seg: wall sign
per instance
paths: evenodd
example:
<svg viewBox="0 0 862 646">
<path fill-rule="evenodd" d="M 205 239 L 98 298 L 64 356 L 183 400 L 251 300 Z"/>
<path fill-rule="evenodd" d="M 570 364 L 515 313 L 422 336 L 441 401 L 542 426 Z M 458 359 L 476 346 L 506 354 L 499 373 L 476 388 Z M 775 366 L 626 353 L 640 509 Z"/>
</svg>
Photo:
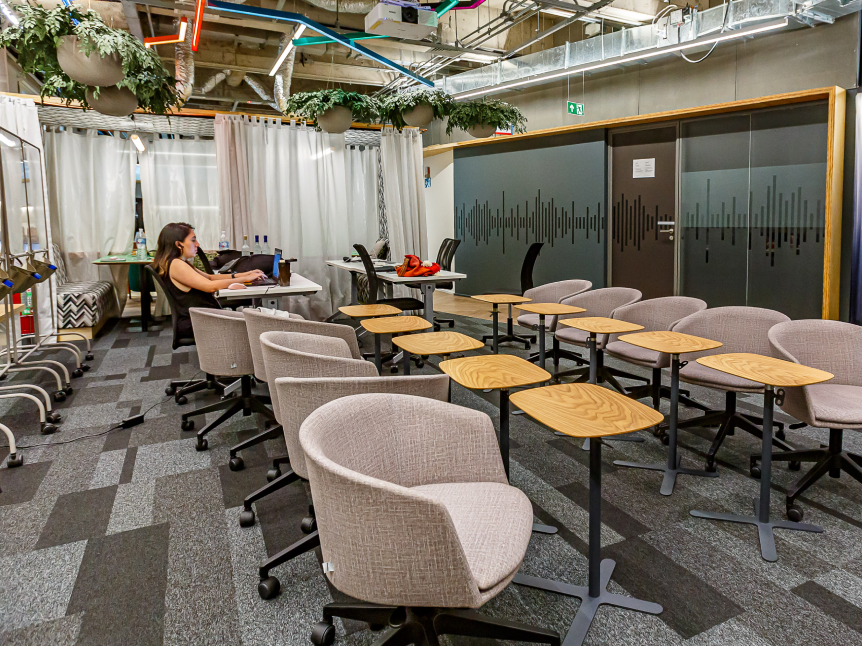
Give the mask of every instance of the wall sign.
<svg viewBox="0 0 862 646">
<path fill-rule="evenodd" d="M 633 160 L 633 178 L 655 178 L 655 158 L 649 158 L 647 159 L 637 159 Z"/>
<path fill-rule="evenodd" d="M 585 104 L 568 101 L 567 104 L 567 112 L 572 115 L 581 116 L 585 115 Z"/>
</svg>

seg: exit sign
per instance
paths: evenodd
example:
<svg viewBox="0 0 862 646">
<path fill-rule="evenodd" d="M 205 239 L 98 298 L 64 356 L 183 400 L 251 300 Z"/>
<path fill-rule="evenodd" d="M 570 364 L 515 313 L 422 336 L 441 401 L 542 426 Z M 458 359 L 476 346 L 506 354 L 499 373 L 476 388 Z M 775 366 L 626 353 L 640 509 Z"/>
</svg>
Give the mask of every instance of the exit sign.
<svg viewBox="0 0 862 646">
<path fill-rule="evenodd" d="M 569 101 L 567 104 L 567 110 L 569 114 L 578 116 L 582 116 L 585 114 L 584 107 L 584 103 L 578 103 Z"/>
</svg>

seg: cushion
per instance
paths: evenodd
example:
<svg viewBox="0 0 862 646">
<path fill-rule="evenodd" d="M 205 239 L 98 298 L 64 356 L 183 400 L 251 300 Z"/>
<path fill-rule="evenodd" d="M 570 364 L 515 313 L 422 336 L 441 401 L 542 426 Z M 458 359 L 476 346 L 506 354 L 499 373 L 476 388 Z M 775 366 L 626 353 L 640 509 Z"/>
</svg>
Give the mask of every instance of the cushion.
<svg viewBox="0 0 862 646">
<path fill-rule="evenodd" d="M 661 360 L 662 356 L 660 353 L 633 345 L 624 341 L 613 341 L 606 346 L 605 351 L 611 356 L 639 365 L 651 368 L 660 368 L 667 367 L 669 364 L 667 355 L 664 355 L 664 360 Z"/>
<path fill-rule="evenodd" d="M 688 364 L 680 370 L 680 379 L 687 383 L 725 390 L 758 393 L 763 392 L 764 385 L 744 379 L 702 365 L 691 359 Z"/>
<path fill-rule="evenodd" d="M 540 323 L 538 314 L 530 313 L 519 315 L 516 322 L 521 326 L 532 329 L 538 329 Z M 545 316 L 545 322 L 546 330 L 550 331 L 554 331 L 555 325 L 554 325 L 556 317 L 554 316 Z"/>
<path fill-rule="evenodd" d="M 563 325 L 559 325 L 555 333 L 555 337 L 561 341 L 585 347 L 589 336 L 588 332 Z M 600 333 L 597 337 L 597 349 L 603 349 L 605 341 L 607 340 L 608 335 Z"/>
<path fill-rule="evenodd" d="M 271 315 L 277 317 L 281 318 L 301 320 L 306 320 L 300 315 L 291 313 L 285 310 L 273 309 L 269 308 L 259 307 L 258 310 L 262 313 Z"/>
<path fill-rule="evenodd" d="M 59 328 L 71 328 L 94 327 L 100 322 L 107 312 L 115 298 L 114 289 L 112 283 L 105 281 L 90 281 L 86 282 L 71 282 L 57 285 L 56 294 L 59 322 Z"/>
<path fill-rule="evenodd" d="M 844 424 L 850 426 L 862 426 L 862 387 L 856 386 L 823 383 L 808 386 L 807 390 L 815 420 L 831 425 L 836 424 Z"/>
<path fill-rule="evenodd" d="M 443 483 L 411 488 L 444 504 L 451 517 L 466 556 L 470 570 L 480 590 L 490 589 L 518 570 L 524 557 L 532 533 L 533 517 L 532 505 L 526 495 L 518 489 L 503 483 Z"/>
</svg>

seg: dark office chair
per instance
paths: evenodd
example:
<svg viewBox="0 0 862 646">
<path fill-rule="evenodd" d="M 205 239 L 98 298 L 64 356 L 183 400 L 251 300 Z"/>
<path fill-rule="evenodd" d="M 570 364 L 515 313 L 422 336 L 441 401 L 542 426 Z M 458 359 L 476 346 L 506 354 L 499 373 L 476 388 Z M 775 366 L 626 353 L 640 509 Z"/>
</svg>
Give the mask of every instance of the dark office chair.
<svg viewBox="0 0 862 646">
<path fill-rule="evenodd" d="M 369 287 L 369 295 L 367 304 L 385 304 L 390 305 L 402 310 L 409 310 L 424 311 L 424 302 L 418 299 L 410 297 L 386 298 L 378 298 L 378 294 L 379 282 L 376 270 L 369 254 L 363 245 L 355 243 L 354 247 L 362 260 L 368 281 Z"/>
<path fill-rule="evenodd" d="M 451 266 L 456 251 L 461 242 L 460 240 L 449 238 L 445 238 L 438 251 L 437 262 L 441 269 L 447 271 L 451 271 Z M 434 331 L 440 331 L 442 325 L 447 324 L 450 328 L 454 327 L 454 319 L 439 318 L 435 316 L 433 320 L 433 327 Z M 455 285 L 452 281 L 447 283 L 438 283 L 435 289 L 453 290 Z M 413 289 L 421 289 L 420 283 L 410 283 L 406 286 Z"/>
<path fill-rule="evenodd" d="M 536 261 L 541 250 L 544 244 L 543 242 L 537 242 L 530 245 L 523 261 L 521 270 L 520 283 L 521 288 L 520 292 L 516 292 L 517 295 L 524 295 L 524 293 L 534 287 L 533 278 L 533 272 Z M 529 350 L 532 343 L 536 342 L 536 335 L 519 335 L 514 333 L 513 324 L 512 305 L 508 305 L 507 330 L 506 334 L 498 338 L 498 344 L 512 341 L 525 344 L 525 349 Z M 486 335 L 482 337 L 483 344 L 493 339 L 493 335 Z M 511 292 L 501 292 L 504 293 L 513 293 Z"/>
<path fill-rule="evenodd" d="M 196 254 L 198 259 L 200 260 L 203 266 L 203 269 L 207 274 L 212 275 L 215 273 L 210 260 L 206 255 L 206 254 L 201 247 L 198 247 Z"/>
<path fill-rule="evenodd" d="M 174 395 L 176 403 L 185 405 L 188 401 L 186 395 L 204 390 L 214 390 L 222 394 L 225 388 L 213 375 L 207 374 L 204 380 L 174 380 L 165 389 L 166 395 Z M 170 304 L 173 336 L 172 347 L 175 351 L 179 347 L 196 345 L 194 337 L 181 337 L 178 332 L 178 317 L 173 313 L 179 311 L 179 307 L 171 293 L 166 287 L 164 279 L 154 269 L 151 265 L 144 265 L 144 270 L 148 271 L 152 277 L 160 286 Z"/>
</svg>

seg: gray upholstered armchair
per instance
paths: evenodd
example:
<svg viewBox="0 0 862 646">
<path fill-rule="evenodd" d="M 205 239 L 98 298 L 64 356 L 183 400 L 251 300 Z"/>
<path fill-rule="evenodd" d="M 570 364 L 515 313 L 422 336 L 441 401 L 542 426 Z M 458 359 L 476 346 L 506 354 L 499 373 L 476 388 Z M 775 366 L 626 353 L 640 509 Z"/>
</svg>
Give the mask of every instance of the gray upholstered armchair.
<svg viewBox="0 0 862 646">
<path fill-rule="evenodd" d="M 799 388 L 786 388 L 781 409 L 812 427 L 829 428 L 829 442 L 827 448 L 799 450 L 776 453 L 772 456 L 773 461 L 789 461 L 794 468 L 801 462 L 815 462 L 814 466 L 797 482 L 788 489 L 786 503 L 788 518 L 797 522 L 803 519 L 803 511 L 794 504 L 795 499 L 825 474 L 839 478 L 841 470 L 862 483 L 862 456 L 843 450 L 843 429 L 862 430 L 862 327 L 844 322 L 825 320 L 798 320 L 778 324 L 769 330 L 768 337 L 775 356 L 779 358 L 830 372 L 835 376 L 827 382 Z"/>
<path fill-rule="evenodd" d="M 271 403 L 268 396 L 252 394 L 252 376 L 256 374 L 245 321 L 242 313 L 229 310 L 202 308 L 189 308 L 201 372 L 220 377 L 240 378 L 241 389 L 239 397 L 226 399 L 182 414 L 181 430 L 188 431 L 195 429 L 193 417 L 216 411 L 224 411 L 218 418 L 198 431 L 196 449 L 202 451 L 208 449 L 208 441 L 205 436 L 214 429 L 240 412 L 246 416 L 256 411 L 269 420 L 274 418 L 273 412 L 265 405 Z"/>
<path fill-rule="evenodd" d="M 574 279 L 550 283 L 529 289 L 524 292 L 524 296 L 531 299 L 531 303 L 561 303 L 568 298 L 592 289 L 592 283 L 586 280 Z M 534 330 L 538 330 L 540 322 L 539 315 L 525 312 L 517 317 L 517 325 Z M 557 364 L 560 358 L 567 358 L 577 361 L 581 359 L 578 355 L 565 350 L 560 349 L 558 344 L 554 344 L 551 354 Z M 557 316 L 546 319 L 546 328 L 547 332 L 553 333 L 557 326 Z M 539 358 L 539 352 L 531 354 L 528 360 L 536 362 Z"/>
<path fill-rule="evenodd" d="M 380 377 L 373 363 L 352 358 L 348 344 L 341 338 L 286 332 L 271 332 L 262 333 L 261 345 L 277 420 L 282 426 L 291 469 L 283 474 L 276 472 L 273 482 L 246 498 L 239 522 L 245 527 L 254 523 L 253 503 L 272 492 L 299 480 L 307 480 L 305 456 L 299 441 L 300 426 L 307 416 L 322 405 L 345 396 L 361 393 L 392 393 L 411 394 L 444 401 L 448 398 L 449 378 L 445 375 Z M 302 529 L 308 536 L 273 556 L 260 567 L 259 593 L 263 599 L 273 598 L 280 590 L 280 582 L 269 573 L 271 569 L 316 547 L 320 543 L 315 528 L 314 509 L 311 505 L 310 514 L 302 523 Z"/>
<path fill-rule="evenodd" d="M 491 419 L 486 414 L 443 402 L 403 395 L 369 394 L 342 398 L 319 408 L 304 421 L 300 434 L 316 509 L 324 567 L 329 582 L 340 591 L 362 602 L 326 604 L 323 622 L 315 627 L 311 641 L 320 646 L 334 641 L 333 617 L 340 616 L 387 627 L 376 643 L 436 645 L 439 634 L 456 634 L 489 638 L 559 644 L 559 636 L 553 632 L 486 617 L 467 610 L 478 608 L 503 590 L 519 570 L 529 542 L 533 523 L 532 505 L 524 493 L 508 484 Z"/>
<path fill-rule="evenodd" d="M 673 325 L 671 330 L 721 342 L 723 346 L 718 349 L 686 355 L 687 365 L 680 370 L 680 380 L 686 383 L 726 391 L 725 410 L 707 410 L 704 415 L 680 421 L 677 428 L 720 426 L 707 455 L 706 470 L 715 471 L 715 456 L 726 436 L 736 427 L 762 439 L 762 433 L 757 425 L 764 422 L 759 416 L 736 412 L 736 393 L 764 393 L 764 386 L 696 363 L 698 357 L 721 353 L 749 353 L 771 356 L 768 333 L 773 326 L 790 320 L 787 316 L 777 311 L 753 307 L 730 306 L 707 309 L 685 317 Z M 773 444 L 783 450 L 793 449 L 784 442 L 783 424 L 775 423 L 779 430 L 773 437 Z"/>
</svg>

